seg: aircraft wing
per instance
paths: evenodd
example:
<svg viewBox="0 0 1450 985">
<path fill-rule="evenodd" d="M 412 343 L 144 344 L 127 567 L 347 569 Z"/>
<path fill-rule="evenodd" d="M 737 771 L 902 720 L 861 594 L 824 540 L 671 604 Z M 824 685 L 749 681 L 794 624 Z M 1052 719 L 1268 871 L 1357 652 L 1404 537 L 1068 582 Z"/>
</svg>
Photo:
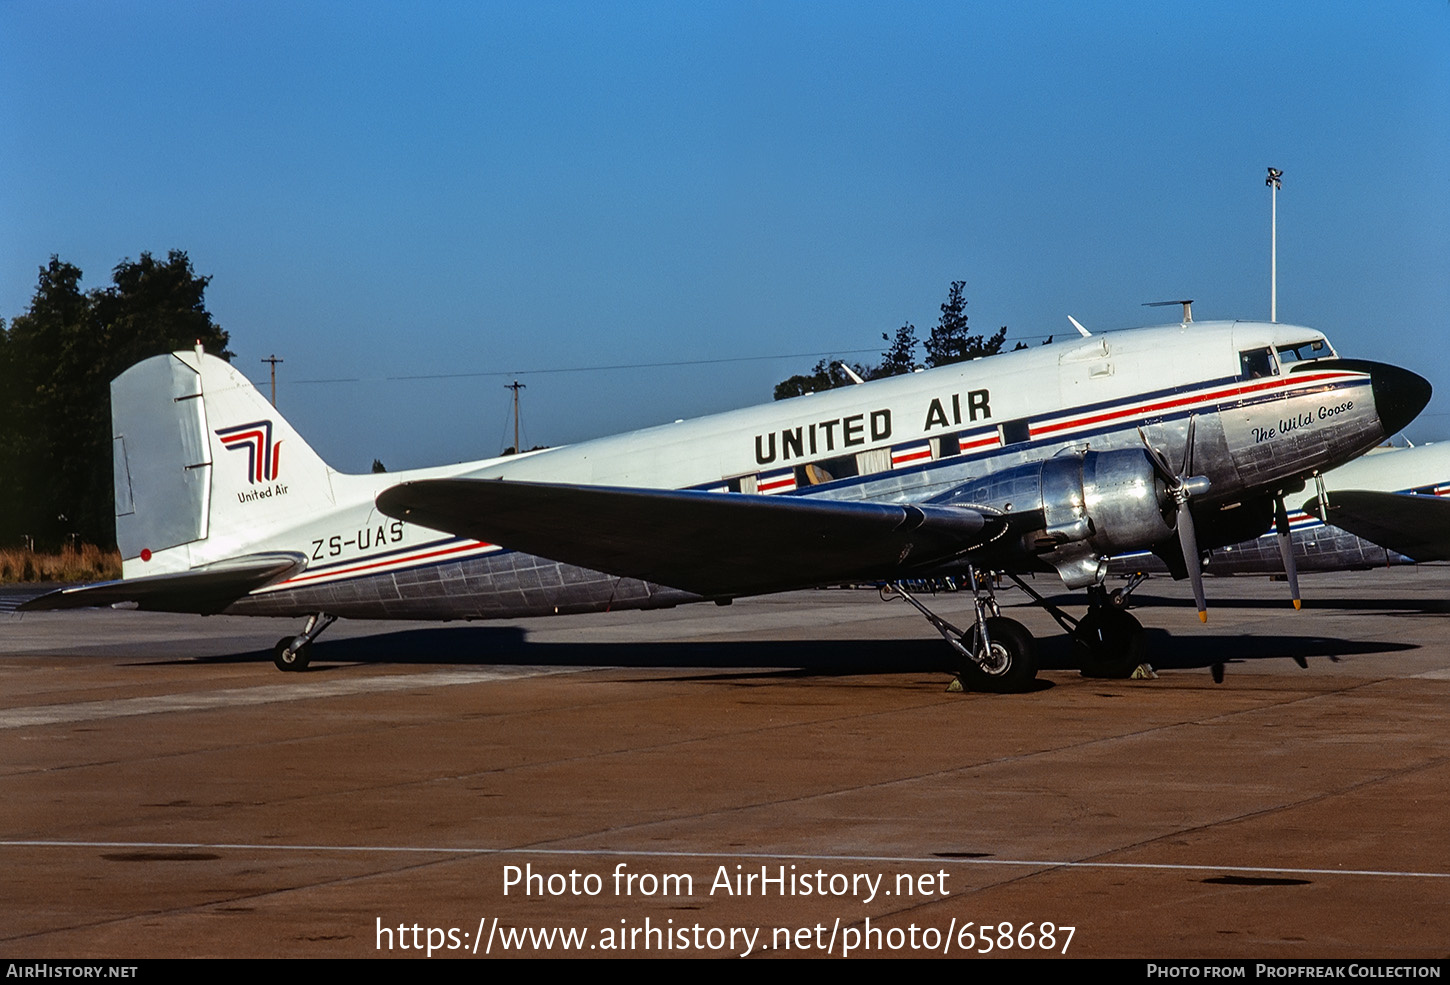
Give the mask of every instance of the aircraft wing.
<svg viewBox="0 0 1450 985">
<path fill-rule="evenodd" d="M 1418 561 L 1450 560 L 1450 500 L 1431 495 L 1417 495 L 1361 490 L 1336 490 L 1329 493 L 1327 515 L 1322 511 L 1317 497 L 1306 503 L 1304 508 L 1326 522 Z"/>
<path fill-rule="evenodd" d="M 636 489 L 476 479 L 439 479 L 404 483 L 387 489 L 377 497 L 378 509 L 391 517 L 573 565 L 652 582 L 711 597 L 766 593 L 846 581 L 902 577 L 963 554 L 1005 530 L 1005 519 L 969 508 L 847 502 L 809 498 L 679 490 Z"/>
<path fill-rule="evenodd" d="M 306 557 L 300 553 L 279 552 L 245 556 L 181 572 L 110 581 L 63 589 L 28 600 L 17 607 L 17 611 L 51 610 L 103 606 L 132 602 L 140 609 L 185 612 L 216 612 L 248 593 L 300 570 L 305 566 Z"/>
</svg>

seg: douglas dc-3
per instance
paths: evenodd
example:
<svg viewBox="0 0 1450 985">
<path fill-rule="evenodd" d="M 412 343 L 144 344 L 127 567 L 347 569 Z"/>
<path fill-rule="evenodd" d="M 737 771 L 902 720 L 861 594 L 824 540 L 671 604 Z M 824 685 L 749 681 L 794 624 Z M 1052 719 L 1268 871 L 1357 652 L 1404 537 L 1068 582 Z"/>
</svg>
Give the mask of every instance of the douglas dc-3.
<svg viewBox="0 0 1450 985">
<path fill-rule="evenodd" d="M 1092 336 L 549 450 L 406 473 L 349 476 L 330 469 L 239 372 L 220 359 L 187 350 L 144 360 L 114 380 L 112 391 L 117 532 L 124 578 L 40 596 L 27 609 L 130 603 L 141 609 L 307 617 L 302 632 L 278 641 L 274 661 L 283 670 L 305 669 L 313 639 L 336 618 L 477 619 L 662 607 L 841 583 L 879 582 L 909 600 L 959 653 L 962 683 L 979 690 L 1023 691 L 1036 676 L 1035 642 L 1022 624 L 1001 616 L 985 574 L 1056 573 L 1067 588 L 1088 590 L 1090 608 L 1080 620 L 1050 609 L 1078 643 L 1088 673 L 1124 673 L 1138 660 L 1142 626 L 1109 600 L 1104 581 L 1110 555 L 1150 548 L 1190 581 L 1204 619 L 1200 549 L 1242 541 L 1286 521 L 1283 497 L 1399 431 L 1426 405 L 1432 389 L 1420 376 L 1394 366 L 1338 357 L 1321 332 L 1282 324 L 1201 322 Z M 963 575 L 974 593 L 975 621 L 964 631 L 935 615 L 901 583 L 945 575 Z"/>
</svg>

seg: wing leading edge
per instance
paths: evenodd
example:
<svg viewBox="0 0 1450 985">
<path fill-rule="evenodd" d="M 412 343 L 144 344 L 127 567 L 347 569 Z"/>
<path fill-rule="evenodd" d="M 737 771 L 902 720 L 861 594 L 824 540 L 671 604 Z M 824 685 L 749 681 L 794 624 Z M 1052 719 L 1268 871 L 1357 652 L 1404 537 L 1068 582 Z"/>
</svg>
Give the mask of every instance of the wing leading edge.
<svg viewBox="0 0 1450 985">
<path fill-rule="evenodd" d="M 700 491 L 637 489 L 474 479 L 439 479 L 405 483 L 387 489 L 377 497 L 378 508 L 388 516 L 577 566 L 648 581 L 709 597 L 761 594 L 845 581 L 904 577 L 960 556 L 1005 530 L 1005 519 L 973 508 L 882 504 Z"/>
</svg>

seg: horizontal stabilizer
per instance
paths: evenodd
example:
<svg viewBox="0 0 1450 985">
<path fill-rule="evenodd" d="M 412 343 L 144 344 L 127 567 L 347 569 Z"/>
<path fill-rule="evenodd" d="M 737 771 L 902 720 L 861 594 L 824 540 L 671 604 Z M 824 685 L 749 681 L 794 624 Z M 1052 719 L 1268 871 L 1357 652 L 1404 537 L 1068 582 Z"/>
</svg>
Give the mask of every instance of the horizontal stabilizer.
<svg viewBox="0 0 1450 985">
<path fill-rule="evenodd" d="M 53 610 L 132 603 L 144 610 L 188 612 L 217 612 L 248 593 L 294 573 L 305 566 L 306 558 L 301 553 L 277 552 L 235 558 L 181 572 L 110 581 L 63 589 L 28 600 L 17 607 L 17 611 Z"/>
<path fill-rule="evenodd" d="M 1304 509 L 1328 523 L 1358 536 L 1420 562 L 1450 560 L 1450 501 L 1431 495 L 1417 495 L 1361 490 L 1336 491 L 1329 492 L 1327 516 L 1323 515 L 1318 498 L 1306 502 Z"/>
<path fill-rule="evenodd" d="M 635 489 L 471 479 L 437 479 L 393 485 L 378 496 L 377 508 L 391 517 L 569 564 L 664 585 L 710 597 L 756 594 L 856 580 L 888 579 L 905 576 L 958 556 L 995 534 L 1006 522 L 976 509 L 834 501 L 811 498 L 669 490 Z"/>
</svg>

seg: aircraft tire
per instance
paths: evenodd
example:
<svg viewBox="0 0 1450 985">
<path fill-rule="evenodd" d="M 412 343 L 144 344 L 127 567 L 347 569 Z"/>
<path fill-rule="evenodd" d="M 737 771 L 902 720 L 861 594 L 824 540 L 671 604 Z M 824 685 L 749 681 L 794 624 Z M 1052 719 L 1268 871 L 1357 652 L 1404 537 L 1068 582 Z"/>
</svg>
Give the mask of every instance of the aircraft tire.
<svg viewBox="0 0 1450 985">
<path fill-rule="evenodd" d="M 972 690 L 996 693 L 1018 693 L 1030 689 L 1037 673 L 1038 663 L 1036 642 L 1027 628 L 1017 621 L 1003 617 L 991 617 L 986 620 L 986 628 L 991 647 L 994 666 L 990 670 L 975 662 L 966 662 L 960 676 L 962 684 Z M 974 651 L 979 648 L 976 628 L 963 635 L 963 642 Z"/>
<path fill-rule="evenodd" d="M 1097 606 L 1090 609 L 1088 613 L 1079 623 L 1072 635 L 1080 656 L 1081 676 L 1096 678 L 1125 679 L 1144 661 L 1144 633 L 1140 622 L 1128 612 L 1111 606 Z"/>
<path fill-rule="evenodd" d="M 289 654 L 288 649 L 296 637 L 291 635 L 281 638 L 274 648 L 274 663 L 279 670 L 286 672 L 301 672 L 307 669 L 310 659 L 311 644 L 307 643 L 293 653 Z"/>
</svg>

